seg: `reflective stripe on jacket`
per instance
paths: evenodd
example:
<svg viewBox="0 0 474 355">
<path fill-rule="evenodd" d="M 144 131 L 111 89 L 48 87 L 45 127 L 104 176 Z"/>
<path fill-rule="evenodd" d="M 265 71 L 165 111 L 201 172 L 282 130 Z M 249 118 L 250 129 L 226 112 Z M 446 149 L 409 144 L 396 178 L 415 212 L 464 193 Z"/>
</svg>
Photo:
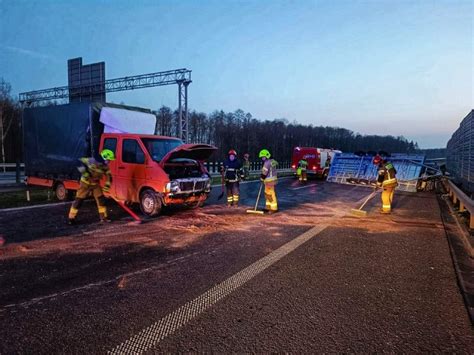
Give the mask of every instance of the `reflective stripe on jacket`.
<svg viewBox="0 0 474 355">
<path fill-rule="evenodd" d="M 239 160 L 236 159 L 232 161 L 230 159 L 226 159 L 223 166 L 224 170 L 224 177 L 226 182 L 236 182 L 240 180 L 240 174 L 241 176 L 240 170 L 242 166 Z"/>
<path fill-rule="evenodd" d="M 105 174 L 106 180 L 105 187 L 109 188 L 111 184 L 112 179 L 110 170 L 108 166 L 95 160 L 94 158 L 81 158 L 80 161 L 85 166 L 85 170 L 82 174 L 80 181 L 88 185 L 97 185 Z"/>
<path fill-rule="evenodd" d="M 303 171 L 307 170 L 308 162 L 304 159 L 303 159 L 298 162 L 298 168 L 299 168 Z"/>
<path fill-rule="evenodd" d="M 275 182 L 277 181 L 277 170 L 276 170 L 278 163 L 276 160 L 272 159 L 266 159 L 263 165 L 261 175 L 262 173 L 262 178 L 264 179 L 264 183 Z"/>
</svg>

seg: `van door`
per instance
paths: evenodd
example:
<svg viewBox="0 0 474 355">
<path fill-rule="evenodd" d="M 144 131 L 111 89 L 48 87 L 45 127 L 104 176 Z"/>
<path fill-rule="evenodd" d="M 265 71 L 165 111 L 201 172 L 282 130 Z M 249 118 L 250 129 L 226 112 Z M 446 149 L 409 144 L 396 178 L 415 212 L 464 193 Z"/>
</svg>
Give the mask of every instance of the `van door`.
<svg viewBox="0 0 474 355">
<path fill-rule="evenodd" d="M 116 194 L 116 186 L 115 177 L 117 173 L 117 160 L 114 160 L 109 162 L 109 168 L 111 172 L 112 176 L 112 183 L 110 193 L 115 196 Z M 112 151 L 117 159 L 117 138 L 105 138 L 103 142 L 102 149 L 108 149 Z"/>
<path fill-rule="evenodd" d="M 120 146 L 121 159 L 117 162 L 116 187 L 116 195 L 119 200 L 135 201 L 140 187 L 144 184 L 146 177 L 146 160 L 144 151 L 137 140 L 132 138 L 122 138 Z"/>
</svg>

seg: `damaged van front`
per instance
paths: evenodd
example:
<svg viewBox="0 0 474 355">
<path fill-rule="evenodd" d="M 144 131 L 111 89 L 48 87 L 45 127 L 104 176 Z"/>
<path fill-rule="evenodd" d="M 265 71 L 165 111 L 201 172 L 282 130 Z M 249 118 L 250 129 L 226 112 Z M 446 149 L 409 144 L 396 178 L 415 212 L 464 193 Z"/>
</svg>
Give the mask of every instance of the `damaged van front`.
<svg viewBox="0 0 474 355">
<path fill-rule="evenodd" d="M 112 134 L 103 134 L 101 147 L 116 151 L 116 160 L 110 163 L 113 179 L 111 192 L 120 200 L 132 203 L 139 203 L 143 213 L 149 216 L 158 215 L 163 207 L 173 205 L 200 206 L 207 198 L 211 189 L 211 179 L 203 163 L 215 152 L 216 148 L 210 145 L 202 144 L 185 144 L 177 138 L 149 135 Z M 110 144 L 113 139 L 114 143 Z"/>
</svg>

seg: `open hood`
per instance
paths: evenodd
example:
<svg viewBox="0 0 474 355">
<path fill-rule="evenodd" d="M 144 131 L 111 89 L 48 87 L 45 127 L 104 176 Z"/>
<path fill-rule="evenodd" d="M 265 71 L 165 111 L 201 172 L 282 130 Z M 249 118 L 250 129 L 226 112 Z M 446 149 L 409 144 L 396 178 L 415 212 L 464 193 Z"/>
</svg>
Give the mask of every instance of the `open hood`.
<svg viewBox="0 0 474 355">
<path fill-rule="evenodd" d="M 190 159 L 201 161 L 207 160 L 217 149 L 216 147 L 210 145 L 204 144 L 183 144 L 167 153 L 160 162 L 160 165 L 163 165 L 172 160 L 181 158 Z"/>
</svg>

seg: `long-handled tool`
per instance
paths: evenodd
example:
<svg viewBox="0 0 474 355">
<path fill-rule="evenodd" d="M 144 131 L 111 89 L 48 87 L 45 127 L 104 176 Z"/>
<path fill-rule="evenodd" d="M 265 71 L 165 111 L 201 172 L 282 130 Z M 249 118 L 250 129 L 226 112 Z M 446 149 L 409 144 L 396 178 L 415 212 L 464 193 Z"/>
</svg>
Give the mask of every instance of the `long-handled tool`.
<svg viewBox="0 0 474 355">
<path fill-rule="evenodd" d="M 136 223 L 141 223 L 144 221 L 135 213 L 127 206 L 126 206 L 124 202 L 116 198 L 111 194 L 107 196 L 111 198 L 124 210 L 134 219 Z"/>
<path fill-rule="evenodd" d="M 378 193 L 378 189 L 374 189 L 374 190 L 366 199 L 358 209 L 351 209 L 350 213 L 353 215 L 361 217 L 365 217 L 367 214 L 367 212 L 363 210 L 362 210 L 368 202 L 369 201 Z"/>
<path fill-rule="evenodd" d="M 224 171 L 222 171 L 221 174 L 221 190 L 222 190 L 220 195 L 218 196 L 217 200 L 221 200 L 224 194 L 225 184 Z"/>
<path fill-rule="evenodd" d="M 260 214 L 262 215 L 265 213 L 262 211 L 257 210 L 258 205 L 262 189 L 263 185 L 263 183 L 261 183 L 260 186 L 257 198 L 254 209 L 246 210 L 246 213 L 256 214 Z"/>
</svg>

